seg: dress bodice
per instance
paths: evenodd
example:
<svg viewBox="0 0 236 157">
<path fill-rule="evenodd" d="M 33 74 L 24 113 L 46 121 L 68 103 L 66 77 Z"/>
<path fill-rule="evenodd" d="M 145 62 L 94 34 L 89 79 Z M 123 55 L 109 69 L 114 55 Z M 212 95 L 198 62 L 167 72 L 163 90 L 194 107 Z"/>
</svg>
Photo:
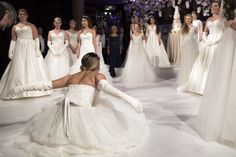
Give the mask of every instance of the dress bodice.
<svg viewBox="0 0 236 157">
<path fill-rule="evenodd" d="M 78 37 L 77 31 L 76 33 L 72 33 L 68 31 L 67 31 L 69 38 L 70 44 L 74 47 L 76 47 L 78 43 L 77 41 Z"/>
<path fill-rule="evenodd" d="M 30 26 L 22 26 L 24 27 L 15 26 L 15 30 L 17 37 L 18 41 L 20 39 L 33 39 L 33 36 L 32 31 Z"/>
<path fill-rule="evenodd" d="M 81 84 L 77 84 L 73 85 L 69 85 L 66 92 L 65 97 L 66 98 L 73 104 L 77 106 L 92 106 L 92 105 L 94 98 L 95 92 L 95 88 L 89 85 Z"/>
<path fill-rule="evenodd" d="M 148 27 L 148 30 L 150 35 L 153 34 L 155 35 L 156 33 L 156 25 L 153 26 L 153 28 L 150 24 Z"/>
<path fill-rule="evenodd" d="M 218 20 L 213 21 L 209 21 L 207 22 L 207 26 L 209 30 L 209 35 L 207 37 L 208 40 L 212 42 L 216 42 L 219 41 L 222 35 L 224 27 L 224 24 L 222 20 L 216 19 Z"/>
<path fill-rule="evenodd" d="M 51 31 L 50 34 L 51 40 L 53 44 L 64 45 L 64 40 L 65 34 L 64 36 L 65 32 L 63 31 L 61 31 L 61 32 L 57 34 L 53 31 Z"/>
<path fill-rule="evenodd" d="M 80 38 L 82 45 L 85 44 L 93 44 L 93 36 L 91 32 L 87 32 L 86 34 L 82 33 L 80 34 Z"/>
<path fill-rule="evenodd" d="M 132 35 L 133 39 L 132 44 L 143 44 L 142 35 L 141 33 L 140 35 L 135 36 L 137 35 Z"/>
</svg>

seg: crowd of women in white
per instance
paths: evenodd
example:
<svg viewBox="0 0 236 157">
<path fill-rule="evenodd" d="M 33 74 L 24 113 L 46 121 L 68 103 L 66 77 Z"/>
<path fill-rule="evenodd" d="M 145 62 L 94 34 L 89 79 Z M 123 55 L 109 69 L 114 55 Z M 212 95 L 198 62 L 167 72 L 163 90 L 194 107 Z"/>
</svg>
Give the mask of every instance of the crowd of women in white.
<svg viewBox="0 0 236 157">
<path fill-rule="evenodd" d="M 211 5 L 211 10 L 212 16 L 207 20 L 204 30 L 201 21 L 196 19 L 196 13 L 186 15 L 184 18 L 184 23 L 181 30 L 180 41 L 181 64 L 177 81 L 179 85 L 177 90 L 182 91 L 187 91 L 203 95 L 198 118 L 200 134 L 207 140 L 217 140 L 231 145 L 236 147 L 236 128 L 235 121 L 236 103 L 235 96 L 236 89 L 235 82 L 236 76 L 234 55 L 236 46 L 236 39 L 235 2 L 232 0 L 225 0 L 225 13 L 220 15 L 220 3 L 214 0 Z M 68 75 L 76 76 L 83 65 L 83 57 L 90 52 L 96 52 L 101 59 L 103 58 L 101 48 L 95 32 L 91 27 L 91 22 L 88 16 L 82 16 L 82 28 L 79 32 L 75 30 L 76 22 L 72 20 L 68 31 L 61 30 L 61 18 L 55 18 L 54 23 L 55 28 L 48 33 L 48 44 L 49 50 L 46 59 L 46 65 L 39 50 L 39 43 L 35 26 L 27 22 L 28 12 L 21 8 L 18 15 L 20 22 L 12 28 L 12 39 L 9 50 L 9 57 L 11 61 L 6 70 L 1 80 L 0 87 L 0 95 L 2 99 L 14 99 L 26 97 L 36 97 L 51 94 L 53 86 L 51 80 L 55 80 Z M 131 25 L 130 35 L 131 39 L 123 72 L 120 77 L 123 82 L 135 83 L 140 82 L 153 82 L 158 80 L 154 70 L 155 67 L 169 67 L 170 63 L 162 42 L 160 36 L 160 31 L 153 17 L 150 18 L 144 35 L 143 28 L 137 17 L 135 17 Z M 117 90 L 112 88 L 107 82 L 101 84 L 98 88 L 118 97 L 122 98 L 140 110 L 140 103 Z M 113 82 L 104 61 L 100 61 L 96 71 L 100 68 L 100 72 L 104 74 L 108 81 Z M 139 116 L 132 113 L 135 117 L 133 121 L 137 121 L 137 126 L 144 127 L 143 115 Z M 92 89 L 87 86 L 85 87 L 80 87 L 91 94 Z M 83 80 L 84 70 L 76 78 Z M 83 111 L 78 111 L 82 116 L 82 112 L 89 113 L 91 111 Z M 93 117 L 83 115 L 91 120 Z M 71 88 L 76 88 L 73 92 L 78 91 L 76 86 Z M 69 104 L 64 99 L 64 105 Z M 134 139 L 142 135 L 138 134 Z M 127 135 L 127 137 L 133 138 L 133 136 Z M 115 110 L 122 110 L 115 107 Z M 104 134 L 97 134 L 102 137 Z M 104 113 L 109 113 L 103 109 Z M 91 128 L 96 128 L 94 124 Z M 84 131 L 80 127 L 78 130 Z M 47 142 L 43 141 L 46 146 Z M 64 83 L 68 81 L 68 77 Z M 136 129 L 132 125 L 130 127 Z M 66 143 L 70 143 L 66 139 Z M 98 145 L 94 144 L 94 148 Z"/>
</svg>

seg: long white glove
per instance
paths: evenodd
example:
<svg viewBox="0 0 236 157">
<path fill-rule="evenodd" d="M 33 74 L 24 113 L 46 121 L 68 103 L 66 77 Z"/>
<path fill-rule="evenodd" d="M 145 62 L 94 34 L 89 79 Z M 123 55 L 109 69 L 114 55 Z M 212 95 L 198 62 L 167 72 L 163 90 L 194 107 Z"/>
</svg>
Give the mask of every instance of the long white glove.
<svg viewBox="0 0 236 157">
<path fill-rule="evenodd" d="M 60 56 L 69 45 L 69 41 L 67 39 L 66 41 L 65 39 L 64 44 L 62 48 L 59 53 Z"/>
<path fill-rule="evenodd" d="M 104 80 L 100 80 L 98 84 L 98 89 L 104 91 L 104 92 L 113 96 L 119 97 L 120 98 L 126 101 L 133 106 L 136 111 L 139 112 L 143 112 L 143 110 L 142 105 L 140 101 L 134 98 L 129 96 L 123 92 L 117 89 L 110 84 L 109 85 L 108 81 Z"/>
<path fill-rule="evenodd" d="M 16 41 L 12 40 L 11 40 L 9 49 L 8 54 L 9 59 L 11 59 L 13 57 L 15 49 L 16 43 Z"/>
<path fill-rule="evenodd" d="M 41 56 L 40 45 L 39 38 L 35 38 L 34 41 L 35 39 L 35 48 L 36 56 L 39 57 Z"/>
<path fill-rule="evenodd" d="M 47 45 L 51 51 L 54 56 L 57 56 L 58 54 L 54 49 L 53 47 L 53 43 L 51 41 L 47 41 Z"/>
</svg>

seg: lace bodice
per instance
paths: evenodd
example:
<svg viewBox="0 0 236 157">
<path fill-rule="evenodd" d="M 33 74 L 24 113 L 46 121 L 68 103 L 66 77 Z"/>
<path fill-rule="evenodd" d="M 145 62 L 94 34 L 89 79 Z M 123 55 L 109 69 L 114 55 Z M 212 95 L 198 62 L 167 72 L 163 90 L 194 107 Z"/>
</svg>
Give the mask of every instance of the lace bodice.
<svg viewBox="0 0 236 157">
<path fill-rule="evenodd" d="M 95 88 L 89 85 L 81 84 L 78 84 L 74 85 L 69 85 L 66 92 L 65 97 L 65 98 L 69 100 L 71 104 L 73 104 L 77 106 L 92 106 L 92 105 L 94 98 L 95 92 Z"/>
<path fill-rule="evenodd" d="M 133 44 L 143 44 L 142 34 L 139 35 L 135 36 L 137 35 L 132 35 L 133 40 L 132 43 Z"/>
<path fill-rule="evenodd" d="M 64 40 L 65 34 L 64 36 L 65 32 L 63 31 L 62 31 L 58 34 L 57 34 L 53 31 L 51 31 L 50 34 L 51 40 L 53 44 L 64 45 Z"/>
<path fill-rule="evenodd" d="M 209 30 L 209 35 L 208 33 L 207 39 L 212 42 L 216 42 L 219 41 L 222 35 L 224 27 L 224 25 L 223 21 L 222 21 L 218 19 L 218 20 L 213 21 L 209 21 L 207 22 L 207 26 Z"/>
<path fill-rule="evenodd" d="M 93 44 L 93 36 L 91 32 L 87 32 L 86 34 L 82 33 L 80 34 L 80 38 L 82 45 L 85 44 Z"/>
<path fill-rule="evenodd" d="M 77 47 L 78 42 L 77 41 L 78 35 L 76 31 L 76 33 L 72 33 L 68 31 L 67 31 L 69 38 L 70 43 L 73 47 Z"/>
<path fill-rule="evenodd" d="M 156 24 L 153 28 L 150 24 L 148 27 L 148 31 L 149 35 L 152 34 L 156 34 Z"/>
<path fill-rule="evenodd" d="M 18 41 L 20 39 L 33 39 L 33 36 L 32 31 L 30 26 L 22 26 L 24 27 L 15 26 L 15 30 L 17 37 Z"/>
</svg>

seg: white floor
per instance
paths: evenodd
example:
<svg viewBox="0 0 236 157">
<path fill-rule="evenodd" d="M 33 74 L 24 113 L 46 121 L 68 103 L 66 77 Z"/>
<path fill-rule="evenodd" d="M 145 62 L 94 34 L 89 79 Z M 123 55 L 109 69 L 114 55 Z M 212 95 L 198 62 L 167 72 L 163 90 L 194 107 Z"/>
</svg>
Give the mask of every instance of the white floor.
<svg viewBox="0 0 236 157">
<path fill-rule="evenodd" d="M 144 112 L 150 127 L 150 135 L 144 143 L 144 144 L 126 153 L 120 155 L 120 157 L 236 157 L 236 149 L 214 142 L 206 142 L 198 135 L 196 127 L 196 120 L 201 97 L 196 95 L 192 95 L 188 93 L 178 93 L 176 90 L 175 78 L 172 79 L 160 80 L 156 83 L 140 85 L 135 87 L 128 87 L 118 83 L 114 84 L 120 89 L 137 98 L 143 102 Z M 0 145 L 7 145 L 13 138 L 24 130 L 25 122 L 32 116 L 41 110 L 43 106 L 44 97 L 36 100 L 17 100 L 21 102 L 21 106 L 17 105 L 17 101 L 13 102 L 5 102 L 0 100 Z M 170 78 L 174 76 L 171 70 L 165 69 L 163 71 L 159 71 L 159 74 L 164 74 L 162 78 Z M 23 101 L 32 101 L 34 105 L 30 106 L 24 105 Z M 57 91 L 51 98 L 55 98 L 60 91 Z"/>
</svg>

